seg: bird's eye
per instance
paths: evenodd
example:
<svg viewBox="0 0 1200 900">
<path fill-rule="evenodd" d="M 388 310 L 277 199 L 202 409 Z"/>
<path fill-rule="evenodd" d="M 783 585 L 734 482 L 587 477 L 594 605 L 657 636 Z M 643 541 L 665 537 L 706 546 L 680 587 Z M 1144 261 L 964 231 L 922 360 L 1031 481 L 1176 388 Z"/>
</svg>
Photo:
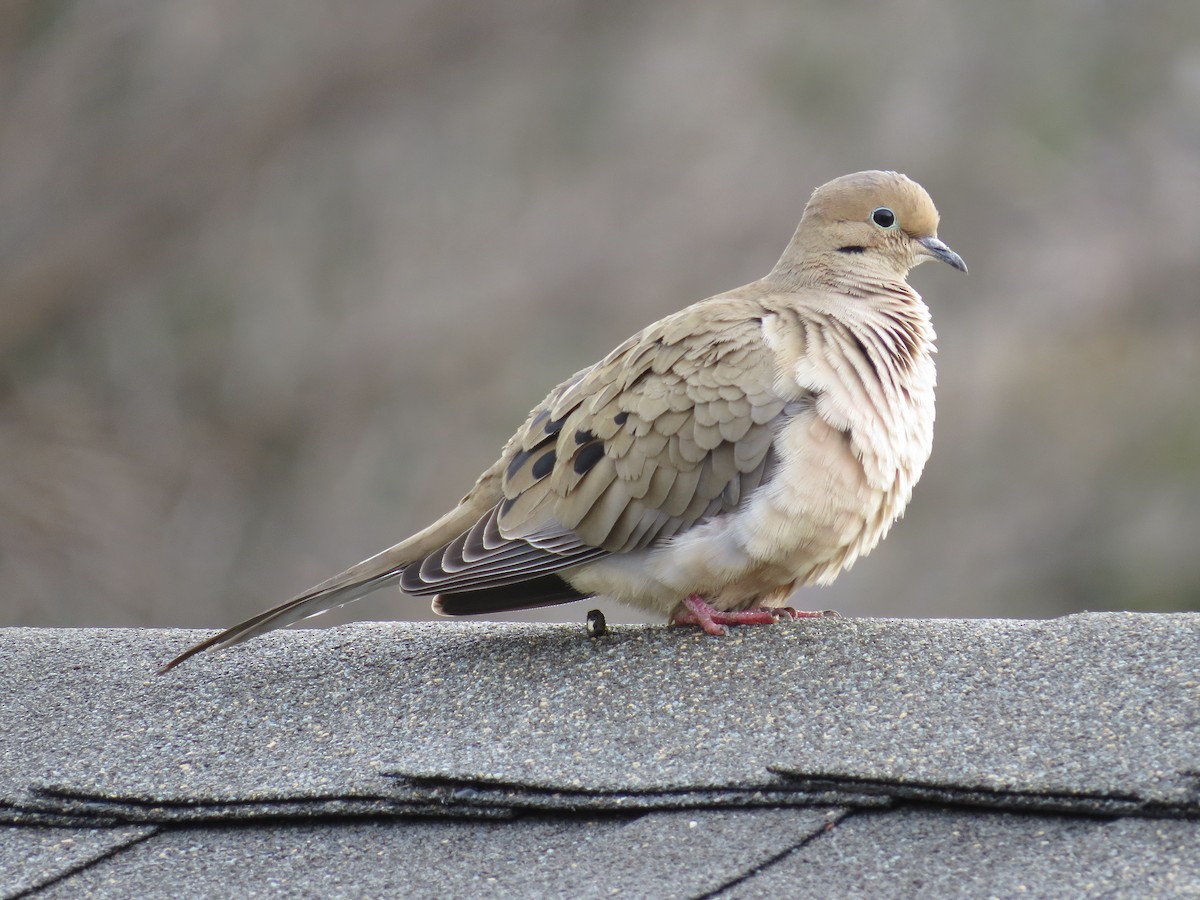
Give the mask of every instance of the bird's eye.
<svg viewBox="0 0 1200 900">
<path fill-rule="evenodd" d="M 874 210 L 871 215 L 871 220 L 880 227 L 885 228 L 891 228 L 895 226 L 896 222 L 896 218 L 895 214 L 890 208 L 884 207 L 879 207 Z"/>
</svg>

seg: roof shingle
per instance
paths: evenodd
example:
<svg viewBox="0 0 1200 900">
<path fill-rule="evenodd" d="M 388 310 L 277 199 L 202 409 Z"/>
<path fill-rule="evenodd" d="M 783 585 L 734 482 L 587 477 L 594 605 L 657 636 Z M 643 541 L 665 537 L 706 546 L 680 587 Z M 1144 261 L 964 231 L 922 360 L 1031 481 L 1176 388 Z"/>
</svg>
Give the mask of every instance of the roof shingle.
<svg viewBox="0 0 1200 900">
<path fill-rule="evenodd" d="M 726 886 L 737 896 L 755 896 L 775 879 L 844 878 L 845 891 L 869 890 L 871 877 L 957 878 L 933 851 L 980 832 L 976 884 L 1025 860 L 1050 862 L 1036 835 L 1072 854 L 1096 855 L 1117 837 L 1130 870 L 1149 867 L 1162 879 L 1200 879 L 1178 850 L 1196 823 L 1166 819 L 1200 815 L 1200 692 L 1193 662 L 1200 657 L 1200 615 L 1087 614 L 1049 621 L 820 619 L 738 630 L 720 640 L 682 629 L 620 625 L 591 640 L 582 627 L 471 623 L 375 624 L 276 633 L 156 677 L 154 669 L 196 634 L 170 631 L 5 629 L 0 637 L 14 689 L 2 699 L 0 818 L 10 824 L 2 891 L 55 880 L 65 891 L 186 878 L 191 886 L 229 874 L 203 860 L 202 846 L 238 860 L 241 878 L 337 884 L 438 883 L 442 894 L 477 893 L 480 883 L 517 893 L 536 883 L 579 896 L 664 881 L 680 896 L 699 896 Z M 442 841 L 455 842 L 456 868 L 415 861 Z M 1051 813 L 1140 817 L 1125 824 Z M 1098 883 L 1121 885 L 1122 870 L 1113 867 Z"/>
</svg>

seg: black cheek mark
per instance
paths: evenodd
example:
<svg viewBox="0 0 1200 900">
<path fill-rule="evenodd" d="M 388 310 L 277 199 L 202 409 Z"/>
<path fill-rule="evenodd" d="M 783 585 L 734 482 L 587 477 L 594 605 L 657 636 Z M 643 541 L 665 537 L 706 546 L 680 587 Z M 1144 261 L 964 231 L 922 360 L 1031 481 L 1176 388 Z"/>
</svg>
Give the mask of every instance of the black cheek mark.
<svg viewBox="0 0 1200 900">
<path fill-rule="evenodd" d="M 550 474 L 553 470 L 556 459 L 556 455 L 555 450 L 551 449 L 536 460 L 531 467 L 531 473 L 534 479 L 540 479 Z"/>
<path fill-rule="evenodd" d="M 857 245 L 849 245 L 838 248 L 838 252 L 850 254 L 859 254 L 864 253 L 866 249 L 865 246 Z"/>
<path fill-rule="evenodd" d="M 604 447 L 599 441 L 584 446 L 575 457 L 573 463 L 573 468 L 576 474 L 583 475 L 596 465 L 604 456 Z"/>
</svg>

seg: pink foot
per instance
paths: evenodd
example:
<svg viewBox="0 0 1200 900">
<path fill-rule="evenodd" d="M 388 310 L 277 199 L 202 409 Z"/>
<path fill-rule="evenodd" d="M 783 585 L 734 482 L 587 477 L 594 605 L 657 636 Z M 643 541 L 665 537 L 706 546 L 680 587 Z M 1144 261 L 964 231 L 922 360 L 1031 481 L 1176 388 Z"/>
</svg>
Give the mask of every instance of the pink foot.
<svg viewBox="0 0 1200 900">
<path fill-rule="evenodd" d="M 674 614 L 669 623 L 675 625 L 696 625 L 711 635 L 718 636 L 727 634 L 727 625 L 752 625 L 773 624 L 781 617 L 794 618 L 836 616 L 834 611 L 813 612 L 796 610 L 790 607 L 774 608 L 759 608 L 736 611 L 720 611 L 715 609 L 701 596 L 694 594 L 686 597 L 682 602 L 685 609 Z"/>
</svg>

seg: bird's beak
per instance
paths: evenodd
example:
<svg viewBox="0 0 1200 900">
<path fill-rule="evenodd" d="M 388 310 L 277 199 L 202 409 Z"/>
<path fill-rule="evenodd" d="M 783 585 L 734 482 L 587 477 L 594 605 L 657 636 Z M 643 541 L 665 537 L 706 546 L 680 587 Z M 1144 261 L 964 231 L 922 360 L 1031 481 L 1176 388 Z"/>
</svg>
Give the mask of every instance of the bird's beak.
<svg viewBox="0 0 1200 900">
<path fill-rule="evenodd" d="M 967 272 L 967 267 L 962 258 L 947 245 L 936 237 L 931 236 L 917 240 L 932 258 L 946 263 L 963 273 Z"/>
</svg>

